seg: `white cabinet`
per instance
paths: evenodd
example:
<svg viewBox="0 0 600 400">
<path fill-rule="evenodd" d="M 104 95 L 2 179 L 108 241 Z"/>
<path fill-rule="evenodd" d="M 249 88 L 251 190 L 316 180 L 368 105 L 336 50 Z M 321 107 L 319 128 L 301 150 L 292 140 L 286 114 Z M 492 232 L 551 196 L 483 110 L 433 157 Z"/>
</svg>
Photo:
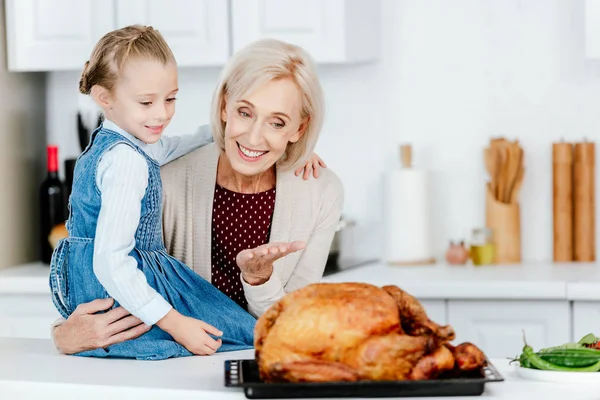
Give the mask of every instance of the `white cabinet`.
<svg viewBox="0 0 600 400">
<path fill-rule="evenodd" d="M 42 338 L 47 340 L 51 337 L 50 333 L 51 325 L 60 316 L 55 308 L 51 299 L 50 294 L 43 295 L 25 294 L 20 295 L 14 294 L 2 294 L 0 297 L 0 337 Z"/>
<path fill-rule="evenodd" d="M 162 33 L 172 49 L 179 65 L 184 67 L 191 66 L 224 65 L 230 53 L 229 44 L 228 1 L 219 0 L 102 0 L 6 0 L 6 10 L 8 65 L 10 71 L 38 71 L 81 70 L 88 59 L 95 44 L 104 34 L 116 28 L 132 24 L 152 25 Z"/>
<path fill-rule="evenodd" d="M 573 304 L 573 340 L 577 341 L 589 333 L 593 333 L 597 336 L 600 335 L 600 302 L 575 301 Z"/>
<path fill-rule="evenodd" d="M 255 40 L 268 37 L 285 41 L 302 46 L 320 63 L 337 63 L 370 61 L 378 58 L 381 47 L 381 4 L 379 0 L 302 0 L 232 0 L 232 40 L 234 52 Z"/>
<path fill-rule="evenodd" d="M 113 29 L 113 1 L 97 0 L 5 0 L 5 5 L 8 63 L 9 70 L 18 71 L 81 70 L 99 38 L 107 32 Z"/>
<path fill-rule="evenodd" d="M 444 325 L 448 323 L 447 318 L 446 301 L 442 300 L 426 300 L 418 299 L 424 308 L 430 320 L 440 325 Z"/>
<path fill-rule="evenodd" d="M 228 2 L 223 0 L 116 0 L 116 28 L 134 24 L 149 25 L 160 31 L 171 48 L 180 67 L 194 66 L 223 65 L 229 57 L 229 43 Z"/>
<path fill-rule="evenodd" d="M 151 25 L 161 32 L 171 47 L 180 66 L 184 67 L 224 65 L 232 53 L 258 38 L 271 37 L 297 44 L 305 48 L 318 63 L 347 63 L 373 61 L 379 57 L 381 49 L 381 0 L 168 0 L 5 0 L 5 13 L 7 32 L 8 66 L 10 71 L 38 71 L 81 70 L 98 39 L 111 30 L 131 24 Z"/>
<path fill-rule="evenodd" d="M 570 316 L 570 307 L 568 301 L 486 301 L 482 300 L 474 301 L 450 300 L 448 304 L 448 321 L 453 327 L 456 333 L 456 344 L 467 341 L 474 343 L 484 351 L 489 358 L 502 358 L 518 356 L 521 352 L 523 347 L 522 331 L 526 332 L 527 343 L 536 349 L 558 345 L 571 341 Z"/>
</svg>

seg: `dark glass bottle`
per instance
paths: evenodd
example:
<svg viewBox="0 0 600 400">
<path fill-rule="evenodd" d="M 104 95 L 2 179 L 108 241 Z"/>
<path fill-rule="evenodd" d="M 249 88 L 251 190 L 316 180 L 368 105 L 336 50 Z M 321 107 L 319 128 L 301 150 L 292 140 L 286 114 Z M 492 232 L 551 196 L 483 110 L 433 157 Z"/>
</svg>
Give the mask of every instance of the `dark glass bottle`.
<svg viewBox="0 0 600 400">
<path fill-rule="evenodd" d="M 47 148 L 47 176 L 41 185 L 39 194 L 40 214 L 40 223 L 41 233 L 40 237 L 41 251 L 41 258 L 43 262 L 50 263 L 53 250 L 49 241 L 49 234 L 53 227 L 66 221 L 66 214 L 65 199 L 66 189 L 58 174 L 58 150 L 57 146 L 49 145 Z"/>
</svg>

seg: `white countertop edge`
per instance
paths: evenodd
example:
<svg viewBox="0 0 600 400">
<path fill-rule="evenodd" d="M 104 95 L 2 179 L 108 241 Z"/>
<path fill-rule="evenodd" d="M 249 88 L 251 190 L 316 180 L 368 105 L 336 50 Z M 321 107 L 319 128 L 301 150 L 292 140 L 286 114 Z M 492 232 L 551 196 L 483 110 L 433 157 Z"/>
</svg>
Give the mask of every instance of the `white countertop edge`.
<svg viewBox="0 0 600 400">
<path fill-rule="evenodd" d="M 419 267 L 393 267 L 383 264 L 375 263 L 346 270 L 324 277 L 321 282 L 367 282 L 377 286 L 396 285 L 417 298 L 434 300 L 443 299 L 474 299 L 555 300 L 566 300 L 568 280 L 554 279 L 549 276 L 540 276 L 538 280 L 530 275 L 523 277 L 523 270 L 514 270 L 500 269 L 496 270 L 488 269 L 435 266 Z"/>
<path fill-rule="evenodd" d="M 50 290 L 48 278 L 11 278 L 5 282 L 0 281 L 0 294 L 49 294 Z"/>
<path fill-rule="evenodd" d="M 48 265 L 41 262 L 27 264 L 20 266 L 0 269 L 0 294 L 40 294 L 44 295 L 50 293 L 49 280 L 49 275 L 50 269 Z"/>
<path fill-rule="evenodd" d="M 251 359 L 252 350 L 216 354 L 208 357 L 185 357 L 159 361 L 140 361 L 117 359 L 102 359 L 57 355 L 49 339 L 0 338 L 0 398 L 14 399 L 89 399 L 93 400 L 116 399 L 179 399 L 240 400 L 245 398 L 242 388 L 228 388 L 224 386 L 224 374 L 223 361 L 229 359 Z M 504 382 L 487 383 L 482 397 L 498 399 L 587 399 L 598 398 L 598 386 L 588 385 L 529 381 L 519 376 L 506 358 L 491 358 L 491 362 L 504 378 Z M 474 399 L 479 397 L 466 396 Z"/>
<path fill-rule="evenodd" d="M 491 300 L 497 299 L 510 300 L 567 300 L 567 294 L 566 284 L 562 282 L 522 282 L 500 281 L 498 282 L 457 282 L 450 285 L 445 282 L 437 282 L 421 283 L 407 282 L 398 286 L 415 297 L 423 299 L 468 299 Z"/>
<path fill-rule="evenodd" d="M 572 301 L 596 301 L 600 300 L 600 282 L 574 282 L 568 284 L 567 289 L 567 298 Z"/>
<path fill-rule="evenodd" d="M 142 400 L 167 399 L 197 400 L 203 398 L 214 400 L 238 400 L 246 398 L 242 388 L 226 388 L 222 391 L 163 388 L 149 387 L 150 388 L 103 385 L 26 381 L 0 380 L 2 398 L 11 399 L 42 399 L 46 400 L 55 399 L 64 400 L 68 399 L 81 400 L 83 392 L 85 400 L 105 400 L 110 398 L 117 399 L 125 398 L 129 400 L 138 399 Z"/>
<path fill-rule="evenodd" d="M 403 290 L 418 298 L 434 300 L 449 299 L 482 299 L 549 300 L 567 300 L 567 294 L 566 283 L 562 282 L 532 281 L 524 282 L 506 281 L 488 282 L 475 281 L 467 282 L 422 282 L 407 281 L 403 283 L 393 283 L 383 278 L 370 278 L 369 283 L 380 286 L 395 284 Z M 343 276 L 338 277 L 330 275 L 322 280 L 322 282 L 341 282 L 353 280 L 345 280 Z M 600 298 L 600 291 L 596 297 Z"/>
<path fill-rule="evenodd" d="M 129 359 L 116 359 L 68 356 L 57 353 L 50 339 L 0 338 L 0 399 L 40 398 L 45 400 L 58 395 L 61 400 L 65 398 L 82 399 L 119 399 L 123 398 L 158 399 L 241 399 L 245 397 L 242 388 L 225 387 L 224 362 L 229 359 L 251 359 L 254 355 L 254 350 L 219 353 L 210 356 L 173 358 L 166 360 L 141 361 Z M 7 393 L 16 394 L 8 397 Z"/>
<path fill-rule="evenodd" d="M 380 286 L 395 284 L 418 298 L 436 300 L 447 299 L 512 300 L 577 300 L 600 301 L 600 266 L 573 266 L 573 272 L 568 271 L 562 264 L 525 264 L 521 267 L 509 267 L 497 266 L 482 268 L 466 267 L 450 267 L 441 265 L 422 267 L 391 267 L 379 262 L 342 271 L 322 278 L 322 282 L 366 281 L 372 284 Z M 49 266 L 40 262 L 0 270 L 0 294 L 25 295 L 49 295 L 50 291 L 48 282 Z M 586 277 L 591 280 L 583 281 Z"/>
</svg>

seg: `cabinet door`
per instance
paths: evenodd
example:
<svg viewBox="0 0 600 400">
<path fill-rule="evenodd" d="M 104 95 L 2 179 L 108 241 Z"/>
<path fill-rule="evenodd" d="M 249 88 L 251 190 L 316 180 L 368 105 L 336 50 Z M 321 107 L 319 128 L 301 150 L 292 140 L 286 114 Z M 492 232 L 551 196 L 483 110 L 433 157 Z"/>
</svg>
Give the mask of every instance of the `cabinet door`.
<svg viewBox="0 0 600 400">
<path fill-rule="evenodd" d="M 117 0 L 116 6 L 117 26 L 121 27 L 134 24 L 150 25 L 161 32 L 171 48 L 177 60 L 179 66 L 191 66 L 224 65 L 229 55 L 229 39 L 228 2 L 223 0 Z"/>
<path fill-rule="evenodd" d="M 575 301 L 573 304 L 573 340 L 577 341 L 589 333 L 593 333 L 597 336 L 600 335 L 600 302 Z"/>
<path fill-rule="evenodd" d="M 469 341 L 481 348 L 489 358 L 502 358 L 519 356 L 523 347 L 523 330 L 526 335 L 527 343 L 536 349 L 558 345 L 570 341 L 570 309 L 568 301 L 461 301 L 449 300 L 448 305 L 448 321 L 453 327 L 456 333 L 455 343 Z"/>
<path fill-rule="evenodd" d="M 443 300 L 423 300 L 419 299 L 419 301 L 424 308 L 429 318 L 436 323 L 440 325 L 444 325 L 447 324 L 447 317 L 446 302 Z"/>
<path fill-rule="evenodd" d="M 243 0 L 232 0 L 232 28 L 233 50 L 237 51 L 251 42 L 266 37 L 278 39 L 298 45 L 306 49 L 318 63 L 333 63 L 370 60 L 377 57 L 381 40 L 380 31 L 380 4 L 378 0 L 369 1 L 343 0 L 257 0 L 253 1 Z"/>
<path fill-rule="evenodd" d="M 81 70 L 88 59 L 94 46 L 101 36 L 113 29 L 113 2 L 104 0 L 5 0 L 8 61 L 8 68 L 12 71 L 36 71 Z"/>
<path fill-rule="evenodd" d="M 0 337 L 10 337 L 33 338 L 48 339 L 52 337 L 50 333 L 51 325 L 60 316 L 53 304 L 49 294 L 45 295 L 0 295 Z"/>
</svg>

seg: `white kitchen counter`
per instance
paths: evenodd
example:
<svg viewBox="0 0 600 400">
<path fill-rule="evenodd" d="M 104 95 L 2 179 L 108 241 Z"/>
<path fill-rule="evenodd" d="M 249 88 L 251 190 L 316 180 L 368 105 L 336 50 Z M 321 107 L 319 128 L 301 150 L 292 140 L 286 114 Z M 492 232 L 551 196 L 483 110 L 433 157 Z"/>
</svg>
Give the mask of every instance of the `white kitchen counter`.
<svg viewBox="0 0 600 400">
<path fill-rule="evenodd" d="M 493 299 L 582 300 L 595 301 L 600 300 L 600 265 L 585 263 L 526 263 L 511 265 L 498 265 L 477 267 L 472 265 L 456 266 L 441 264 L 417 266 L 393 266 L 380 263 L 375 263 L 354 268 L 324 277 L 323 282 L 361 281 L 378 285 L 395 284 L 417 297 L 423 299 Z M 49 293 L 48 279 L 49 267 L 41 263 L 34 263 L 26 265 L 0 270 L 0 294 L 44 294 Z"/>
<path fill-rule="evenodd" d="M 23 339 L 0 339 L 0 398 L 7 399 L 110 399 L 202 399 L 217 400 L 245 398 L 242 389 L 225 388 L 223 362 L 227 359 L 244 359 L 253 358 L 253 350 L 219 354 L 207 357 L 190 357 L 157 361 L 145 361 L 83 358 L 57 354 L 49 340 Z M 501 399 L 560 399 L 569 398 L 569 400 L 598 399 L 600 391 L 600 386 L 572 385 L 526 381 L 516 375 L 506 359 L 492 359 L 493 363 L 505 378 L 504 382 L 488 383 L 482 398 Z M 477 397 L 453 398 L 452 399 L 473 399 Z"/>
<path fill-rule="evenodd" d="M 548 263 L 528 263 L 508 265 L 475 266 L 471 265 L 456 266 L 441 264 L 414 266 L 398 266 L 376 263 L 354 268 L 324 277 L 322 282 L 345 282 L 349 281 L 368 282 L 379 286 L 394 284 L 420 299 L 496 299 L 509 300 L 513 299 L 558 300 L 600 300 L 600 268 L 597 264 L 571 263 L 558 264 Z"/>
<path fill-rule="evenodd" d="M 39 262 L 4 269 L 0 269 L 0 294 L 45 294 L 50 292 L 48 279 L 50 270 L 49 265 Z"/>
<path fill-rule="evenodd" d="M 456 342 L 472 341 L 490 357 L 500 359 L 516 356 L 522 347 L 522 331 L 526 330 L 528 342 L 538 349 L 577 340 L 589 332 L 600 334 L 600 268 L 592 264 L 529 264 L 476 267 L 438 265 L 402 267 L 373 263 L 324 277 L 323 282 L 359 281 L 380 285 L 395 284 L 420 299 L 430 318 L 439 323 L 452 325 L 457 333 Z M 20 342 L 13 338 L 28 338 L 49 339 L 50 325 L 58 316 L 50 298 L 48 283 L 48 267 L 40 263 L 0 271 L 0 380 L 6 380 L 0 387 L 0 400 L 8 384 L 14 394 L 21 390 L 45 392 L 49 381 L 57 394 L 59 387 L 75 396 L 81 390 L 73 383 L 79 379 L 87 385 L 104 387 L 101 392 L 107 396 L 116 391 L 130 394 L 147 393 L 143 387 L 148 386 L 157 397 L 174 389 L 181 396 L 197 397 L 199 392 L 218 393 L 218 398 L 243 398 L 242 394 L 222 388 L 222 358 L 215 364 L 217 357 L 184 359 L 153 363 L 135 362 L 135 369 L 131 368 L 131 360 L 110 361 L 111 369 L 105 369 L 107 360 L 94 360 L 57 356 L 48 342 Z M 161 365 L 186 365 L 182 375 L 164 375 L 166 369 Z M 203 369 L 209 371 L 198 375 L 195 371 Z M 86 378 L 91 370 L 94 376 Z M 15 349 L 7 349 L 14 343 Z"/>
</svg>

